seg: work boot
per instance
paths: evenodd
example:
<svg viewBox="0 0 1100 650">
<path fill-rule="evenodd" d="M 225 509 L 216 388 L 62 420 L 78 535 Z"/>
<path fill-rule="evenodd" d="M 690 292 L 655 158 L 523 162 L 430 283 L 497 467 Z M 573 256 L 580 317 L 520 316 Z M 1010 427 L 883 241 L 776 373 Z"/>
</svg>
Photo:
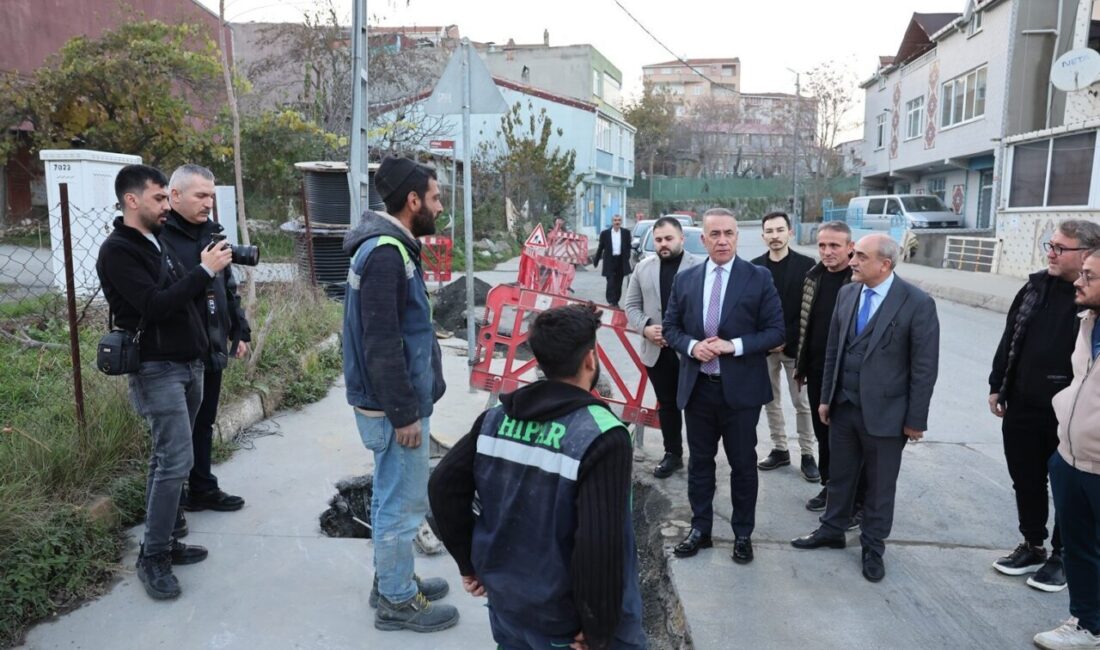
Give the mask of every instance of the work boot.
<svg viewBox="0 0 1100 650">
<path fill-rule="evenodd" d="M 1047 560 L 1046 550 L 1041 546 L 1030 545 L 1025 541 L 1017 546 L 1011 553 L 996 560 L 992 567 L 1006 575 L 1022 575 L 1037 571 Z"/>
<path fill-rule="evenodd" d="M 764 471 L 768 471 L 776 469 L 780 467 L 790 465 L 790 454 L 788 450 L 783 450 L 773 449 L 766 458 L 758 463 L 758 468 Z"/>
<path fill-rule="evenodd" d="M 419 591 L 430 601 L 436 601 L 446 596 L 449 591 L 449 585 L 445 579 L 439 578 L 431 578 L 423 579 L 414 574 L 414 579 Z M 369 605 L 372 609 L 378 607 L 380 595 L 378 589 L 378 579 L 375 575 L 371 592 L 369 598 Z"/>
<path fill-rule="evenodd" d="M 204 547 L 196 545 L 190 545 L 184 544 L 173 538 L 170 553 L 171 561 L 172 565 L 186 565 L 198 563 L 206 559 L 208 555 L 208 550 Z"/>
<path fill-rule="evenodd" d="M 800 473 L 803 479 L 809 482 L 815 483 L 820 481 L 820 473 L 814 458 L 812 455 L 804 454 L 801 458 Z"/>
<path fill-rule="evenodd" d="M 459 612 L 454 606 L 443 604 L 432 604 L 422 592 L 418 591 L 413 597 L 401 603 L 392 603 L 382 595 L 378 601 L 379 605 L 375 615 L 375 628 L 384 631 L 409 630 L 419 632 L 433 632 L 450 628 L 458 622 Z"/>
<path fill-rule="evenodd" d="M 146 557 L 142 543 L 136 565 L 136 572 L 148 595 L 154 599 L 160 600 L 176 598 L 182 593 L 178 581 L 171 571 L 172 559 L 170 550 Z"/>
</svg>

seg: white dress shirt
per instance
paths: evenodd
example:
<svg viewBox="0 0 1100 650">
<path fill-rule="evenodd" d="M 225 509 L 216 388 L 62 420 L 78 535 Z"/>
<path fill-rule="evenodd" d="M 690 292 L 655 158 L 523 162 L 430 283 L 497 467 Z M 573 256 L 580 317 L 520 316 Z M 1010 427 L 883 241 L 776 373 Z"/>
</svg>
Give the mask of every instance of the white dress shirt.
<svg viewBox="0 0 1100 650">
<path fill-rule="evenodd" d="M 715 267 L 720 266 L 723 270 L 720 278 L 721 286 L 720 290 L 719 311 L 720 315 L 723 306 L 730 277 L 736 257 L 735 255 L 728 263 L 717 265 L 708 257 L 704 264 L 704 281 L 702 299 L 702 318 L 705 325 L 711 295 L 715 279 Z M 734 356 L 741 356 L 743 352 L 742 338 L 736 338 L 731 341 L 734 347 Z M 688 353 L 690 357 L 694 347 L 698 340 L 692 339 L 688 347 Z"/>
<path fill-rule="evenodd" d="M 887 278 L 874 288 L 870 288 L 872 293 L 870 298 L 871 300 L 870 313 L 868 319 L 868 323 L 872 319 L 886 297 L 894 280 L 895 276 L 893 271 Z M 857 306 L 857 315 L 863 307 L 864 301 L 868 299 L 865 290 L 861 290 L 860 295 L 859 302 Z M 865 286 L 865 289 L 869 288 Z"/>
<path fill-rule="evenodd" d="M 620 229 L 611 228 L 611 248 L 613 256 L 621 256 L 621 233 Z"/>
</svg>

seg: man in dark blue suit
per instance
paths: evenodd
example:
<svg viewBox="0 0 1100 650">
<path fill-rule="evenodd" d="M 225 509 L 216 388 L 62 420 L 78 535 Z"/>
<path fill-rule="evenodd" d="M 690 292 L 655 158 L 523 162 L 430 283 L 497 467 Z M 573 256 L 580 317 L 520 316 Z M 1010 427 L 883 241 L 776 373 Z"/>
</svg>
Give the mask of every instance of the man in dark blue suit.
<svg viewBox="0 0 1100 650">
<path fill-rule="evenodd" d="M 780 300 L 769 272 L 736 256 L 738 229 L 734 212 L 718 207 L 704 213 L 702 238 L 709 255 L 707 261 L 677 275 L 664 316 L 663 334 L 668 344 L 681 354 L 677 404 L 685 413 L 690 457 L 688 467 L 688 494 L 693 513 L 691 532 L 673 549 L 676 557 L 691 557 L 700 549 L 712 546 L 713 499 L 716 483 L 715 457 L 721 440 L 730 466 L 732 512 L 731 521 L 735 539 L 732 557 L 736 563 L 749 563 L 753 557 L 751 537 L 754 528 L 758 483 L 756 460 L 756 429 L 762 406 L 773 399 L 767 368 L 766 353 L 785 342 L 785 328 Z"/>
</svg>

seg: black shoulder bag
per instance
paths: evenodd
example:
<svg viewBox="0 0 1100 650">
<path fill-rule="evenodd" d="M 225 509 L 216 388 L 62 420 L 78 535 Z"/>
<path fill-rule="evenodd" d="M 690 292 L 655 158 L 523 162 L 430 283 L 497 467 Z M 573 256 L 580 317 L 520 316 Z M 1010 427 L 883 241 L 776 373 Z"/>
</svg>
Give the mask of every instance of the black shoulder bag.
<svg viewBox="0 0 1100 650">
<path fill-rule="evenodd" d="M 135 373 L 140 369 L 140 342 L 146 323 L 144 316 L 140 319 L 136 331 L 132 333 L 126 330 L 114 328 L 113 312 L 109 307 L 108 322 L 109 332 L 102 337 L 97 347 L 97 368 L 105 374 L 113 376 Z M 163 283 L 167 274 L 167 265 L 164 253 L 162 251 L 160 276 L 157 283 L 158 289 Z"/>
</svg>

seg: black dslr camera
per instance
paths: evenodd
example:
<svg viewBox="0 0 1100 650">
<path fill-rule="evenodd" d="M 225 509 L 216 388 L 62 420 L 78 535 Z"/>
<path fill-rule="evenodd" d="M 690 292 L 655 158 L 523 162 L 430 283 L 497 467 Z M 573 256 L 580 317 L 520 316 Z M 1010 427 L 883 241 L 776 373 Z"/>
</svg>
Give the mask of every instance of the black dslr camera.
<svg viewBox="0 0 1100 650">
<path fill-rule="evenodd" d="M 260 256 L 258 246 L 231 245 L 232 255 L 231 262 L 235 264 L 249 266 L 254 266 L 258 265 Z M 215 233 L 211 235 L 211 243 L 209 249 L 215 248 L 218 244 L 226 239 L 226 235 L 222 233 Z"/>
</svg>

